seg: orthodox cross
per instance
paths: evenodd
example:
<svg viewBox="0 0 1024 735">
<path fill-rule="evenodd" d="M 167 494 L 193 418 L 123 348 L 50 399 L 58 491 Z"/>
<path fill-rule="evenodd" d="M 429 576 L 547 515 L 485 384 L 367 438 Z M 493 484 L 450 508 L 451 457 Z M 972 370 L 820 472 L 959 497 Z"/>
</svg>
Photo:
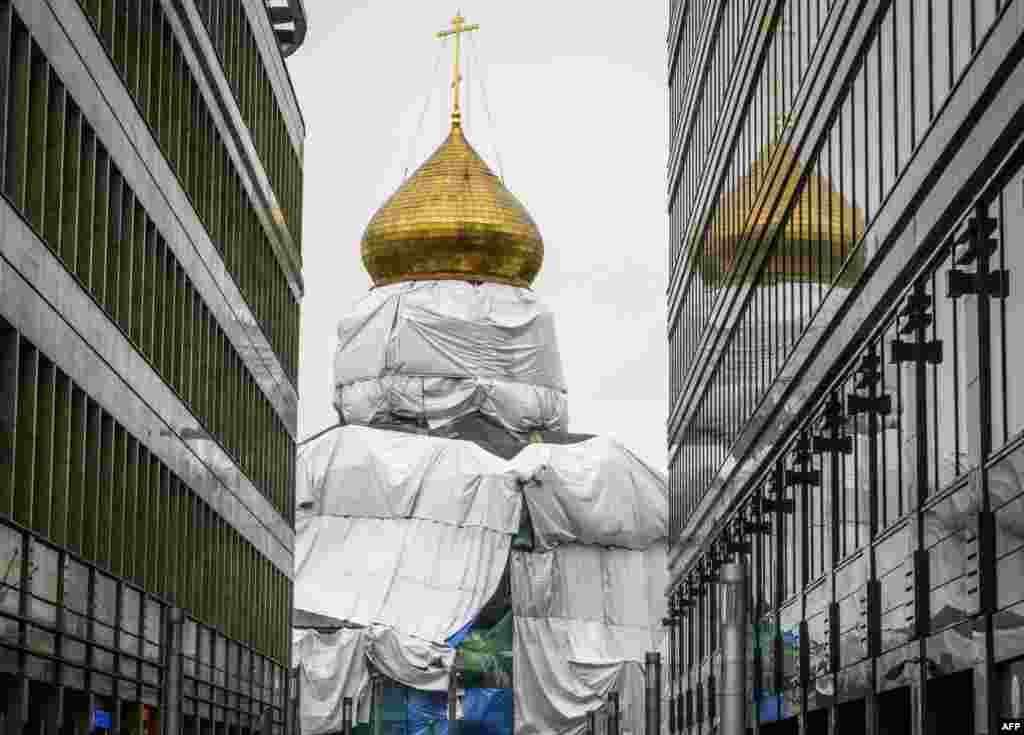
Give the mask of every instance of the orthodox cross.
<svg viewBox="0 0 1024 735">
<path fill-rule="evenodd" d="M 460 40 L 461 34 L 480 29 L 478 24 L 466 25 L 461 13 L 457 12 L 456 16 L 452 19 L 452 28 L 437 32 L 436 37 L 442 39 L 454 35 L 455 39 L 454 48 L 454 66 L 452 87 L 453 91 L 452 120 L 453 124 L 459 124 L 461 120 L 459 96 L 460 83 L 462 79 L 460 72 Z"/>
</svg>

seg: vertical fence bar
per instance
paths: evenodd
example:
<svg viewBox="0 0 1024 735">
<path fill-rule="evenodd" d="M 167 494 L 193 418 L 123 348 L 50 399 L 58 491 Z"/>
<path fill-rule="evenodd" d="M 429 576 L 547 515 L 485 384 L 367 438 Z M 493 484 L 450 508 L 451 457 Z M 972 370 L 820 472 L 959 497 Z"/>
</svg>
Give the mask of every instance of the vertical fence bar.
<svg viewBox="0 0 1024 735">
<path fill-rule="evenodd" d="M 351 697 L 346 697 L 343 699 L 342 726 L 342 735 L 352 735 L 353 727 L 353 701 Z"/>
<path fill-rule="evenodd" d="M 645 705 L 646 735 L 659 735 L 660 731 L 661 713 L 661 659 L 659 652 L 647 652 L 645 656 Z"/>
</svg>

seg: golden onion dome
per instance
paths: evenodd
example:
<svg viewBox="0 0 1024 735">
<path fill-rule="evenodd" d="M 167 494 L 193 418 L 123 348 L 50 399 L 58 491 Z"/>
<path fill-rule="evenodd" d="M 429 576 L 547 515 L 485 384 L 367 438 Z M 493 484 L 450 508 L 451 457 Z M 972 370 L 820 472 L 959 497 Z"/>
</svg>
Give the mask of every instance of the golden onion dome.
<svg viewBox="0 0 1024 735">
<path fill-rule="evenodd" d="M 433 154 L 410 176 L 372 217 L 362 238 L 361 251 L 364 265 L 376 286 L 405 281 L 451 279 L 502 283 L 527 288 L 539 272 L 543 258 L 543 243 L 539 230 L 524 206 L 512 195 L 465 138 L 456 116 L 449 136 Z"/>
</svg>

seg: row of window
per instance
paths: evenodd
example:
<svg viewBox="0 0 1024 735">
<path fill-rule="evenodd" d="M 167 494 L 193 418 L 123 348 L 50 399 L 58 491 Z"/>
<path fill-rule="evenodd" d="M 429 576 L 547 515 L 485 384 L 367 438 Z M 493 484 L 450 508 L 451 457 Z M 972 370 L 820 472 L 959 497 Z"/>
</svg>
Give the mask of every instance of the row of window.
<svg viewBox="0 0 1024 735">
<path fill-rule="evenodd" d="M 61 713 L 51 710 L 54 691 L 37 686 L 43 682 L 67 687 L 63 711 L 65 727 L 77 728 L 85 724 L 92 712 L 83 695 L 89 691 L 98 697 L 97 710 L 112 711 L 107 707 L 115 697 L 123 701 L 122 717 L 126 723 L 135 721 L 160 704 L 160 690 L 165 681 L 164 672 L 166 603 L 42 541 L 0 519 L 0 562 L 6 572 L 0 585 L 0 693 L 0 725 L 12 727 L 20 687 L 15 676 L 23 675 L 33 683 L 29 693 L 29 728 L 46 729 L 42 721 Z"/>
<path fill-rule="evenodd" d="M 253 206 L 194 77 L 160 0 L 80 0 L 83 10 L 91 20 L 114 65 L 162 149 L 254 315 L 292 382 L 297 383 L 299 307 L 275 254 L 272 243 Z"/>
<path fill-rule="evenodd" d="M 755 657 L 754 687 L 766 692 L 784 691 L 852 666 L 896 649 L 921 636 L 929 636 L 929 650 L 937 650 L 934 675 L 970 670 L 977 662 L 974 654 L 962 657 L 946 641 L 974 636 L 973 615 L 992 612 L 996 621 L 991 655 L 999 662 L 1024 654 L 1020 636 L 1024 619 L 1024 391 L 1009 378 L 1024 369 L 1024 349 L 1013 328 L 1024 315 L 1024 252 L 1016 245 L 1024 226 L 1024 156 L 1018 154 L 1017 168 L 936 252 L 936 261 L 918 278 L 820 402 L 809 408 L 794 435 L 684 582 L 672 667 L 674 696 L 703 701 L 709 685 L 706 664 L 718 649 L 716 608 L 724 591 L 715 584 L 717 563 L 738 552 L 746 554 L 753 622 L 750 645 Z M 710 714 L 690 711 L 679 722 L 703 721 Z M 995 566 L 991 576 L 981 574 L 982 564 Z"/>
<path fill-rule="evenodd" d="M 9 518 L 51 542 L 160 597 L 193 611 L 200 620 L 215 621 L 227 634 L 282 662 L 288 658 L 289 580 L 197 495 L 136 437 L 131 434 L 43 354 L 8 326 L 0 323 L 0 460 L 0 517 Z M 37 547 L 56 560 L 58 552 L 40 543 Z"/>
<path fill-rule="evenodd" d="M 674 267 L 686 269 L 680 303 L 670 336 L 670 351 L 673 362 L 671 400 L 676 399 L 697 356 L 704 336 L 718 332 L 710 329 L 717 301 L 741 261 L 748 238 L 757 239 L 771 222 L 767 212 L 755 211 L 757 197 L 766 183 L 771 181 L 776 193 L 781 188 L 793 195 L 795 182 L 786 178 L 794 160 L 790 152 L 776 144 L 785 129 L 786 120 L 829 12 L 824 0 L 789 0 L 770 43 L 765 65 L 747 117 L 733 151 L 724 184 L 728 192 L 718 200 L 707 227 L 701 234 L 692 234 L 704 211 L 697 203 L 711 178 L 704 169 L 705 159 L 697 155 L 685 165 L 670 216 Z M 724 95 L 712 95 L 718 103 L 704 106 L 704 146 L 710 147 L 716 134 Z"/>
<path fill-rule="evenodd" d="M 285 688 L 287 671 L 285 667 L 254 652 L 191 618 L 185 618 L 182 637 L 184 732 L 190 732 L 189 724 L 205 720 L 214 723 L 224 723 L 236 729 L 249 728 L 256 732 L 266 708 L 271 708 L 273 732 L 282 732 L 286 708 Z"/>
<path fill-rule="evenodd" d="M 885 13 L 854 80 L 819 150 L 805 164 L 784 148 L 771 151 L 769 166 L 755 167 L 720 212 L 698 252 L 689 259 L 689 285 L 671 335 L 672 387 L 677 398 L 689 371 L 701 366 L 699 350 L 704 336 L 730 289 L 754 281 L 745 307 L 716 366 L 709 385 L 677 442 L 682 447 L 672 469 L 674 529 L 676 533 L 716 478 L 734 444 L 832 286 L 849 287 L 859 279 L 865 254 L 856 246 L 913 153 L 997 12 L 996 0 L 978 0 L 950 5 L 946 0 L 921 0 L 913 3 L 892 3 Z M 771 118 L 779 110 L 763 91 L 752 106 L 747 128 L 760 127 L 760 136 L 743 133 L 733 161 L 734 180 L 741 169 L 734 162 L 763 148 Z M 777 214 L 749 213 L 767 180 L 779 195 Z M 766 223 L 781 222 L 771 243 L 759 236 Z M 755 278 L 739 277 L 734 267 L 749 258 Z M 744 211 L 738 225 L 728 219 L 730 210 Z M 780 74 L 769 61 L 766 79 Z"/>
<path fill-rule="evenodd" d="M 266 164 L 269 177 L 296 245 L 300 248 L 302 233 L 302 166 L 289 137 L 288 130 L 246 13 L 243 0 L 198 0 L 197 6 L 242 114 L 251 132 L 259 155 Z"/>
<path fill-rule="evenodd" d="M 7 124 L 2 173 L 4 193 L 80 283 L 190 407 L 209 432 L 214 435 L 257 487 L 285 517 L 291 517 L 294 444 L 286 428 L 190 281 L 169 247 L 72 98 L 16 15 L 8 15 L 5 38 L 11 59 L 0 100 L 6 101 Z"/>
</svg>

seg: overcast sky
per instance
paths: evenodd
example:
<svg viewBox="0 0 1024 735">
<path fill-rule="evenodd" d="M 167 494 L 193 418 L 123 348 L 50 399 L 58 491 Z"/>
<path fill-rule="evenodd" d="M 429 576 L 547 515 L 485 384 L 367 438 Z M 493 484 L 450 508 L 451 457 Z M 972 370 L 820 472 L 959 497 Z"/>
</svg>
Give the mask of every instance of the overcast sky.
<svg viewBox="0 0 1024 735">
<path fill-rule="evenodd" d="M 554 312 L 569 393 L 570 429 L 613 436 L 659 469 L 665 470 L 665 420 L 667 407 L 665 159 L 666 155 L 665 24 L 667 2 L 609 3 L 479 0 L 460 5 L 436 0 L 306 0 L 310 27 L 304 46 L 288 61 L 306 123 L 303 267 L 306 290 L 302 311 L 299 429 L 304 437 L 334 422 L 330 378 L 330 343 L 338 320 L 371 286 L 359 258 L 359 240 L 370 217 L 399 184 L 411 154 L 413 170 L 436 148 L 446 134 L 452 50 L 433 37 L 460 9 L 468 22 L 481 24 L 471 46 L 463 100 L 467 137 L 497 172 L 499 157 L 506 184 L 530 211 L 545 241 L 545 261 L 534 288 Z M 484 111 L 482 87 L 494 126 Z"/>
</svg>

